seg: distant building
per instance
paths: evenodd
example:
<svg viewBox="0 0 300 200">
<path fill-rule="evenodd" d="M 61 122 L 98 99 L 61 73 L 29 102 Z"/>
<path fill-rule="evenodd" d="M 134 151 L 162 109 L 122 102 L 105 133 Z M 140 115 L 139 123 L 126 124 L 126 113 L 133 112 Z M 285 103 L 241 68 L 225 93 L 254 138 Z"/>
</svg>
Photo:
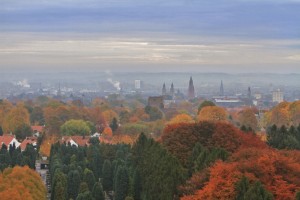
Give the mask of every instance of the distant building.
<svg viewBox="0 0 300 200">
<path fill-rule="evenodd" d="M 173 96 L 174 96 L 175 92 L 174 85 L 172 82 L 170 90 L 170 95 Z"/>
<path fill-rule="evenodd" d="M 284 98 L 283 97 L 283 92 L 279 89 L 276 90 L 272 92 L 272 101 L 275 102 L 279 103 L 283 102 Z"/>
<path fill-rule="evenodd" d="M 37 138 L 35 137 L 26 137 L 26 139 L 24 139 L 20 145 L 21 151 L 24 151 L 29 143 L 30 144 L 35 148 L 36 148 L 37 144 Z"/>
<path fill-rule="evenodd" d="M 162 108 L 164 107 L 164 100 L 163 96 L 152 96 L 148 98 L 148 106 Z"/>
<path fill-rule="evenodd" d="M 234 97 L 216 97 L 213 99 L 215 104 L 219 106 L 230 108 L 237 107 L 244 105 L 244 102 L 239 99 L 240 98 Z"/>
<path fill-rule="evenodd" d="M 134 84 L 135 82 L 135 89 L 137 90 L 141 89 L 141 80 L 135 80 Z"/>
<path fill-rule="evenodd" d="M 1 148 L 4 143 L 7 147 L 9 150 L 10 145 L 16 144 L 15 145 L 16 149 L 17 148 L 19 147 L 21 143 L 19 143 L 16 139 L 14 135 L 2 135 L 4 136 L 0 136 L 0 145 L 2 146 L 0 146 Z"/>
<path fill-rule="evenodd" d="M 168 94 L 167 93 L 165 82 L 163 85 L 162 92 L 162 94 L 163 96 Z"/>
<path fill-rule="evenodd" d="M 193 83 L 193 80 L 191 76 L 190 78 L 188 90 L 188 99 L 194 99 L 195 97 L 195 91 Z"/>
<path fill-rule="evenodd" d="M 33 135 L 37 137 L 39 137 L 42 132 L 43 132 L 44 128 L 44 126 L 31 126 L 32 132 L 33 130 Z"/>
<path fill-rule="evenodd" d="M 80 146 L 85 147 L 83 146 L 88 146 L 91 144 L 89 143 L 90 137 L 88 136 L 64 136 L 66 137 L 62 137 L 62 140 L 61 138 L 60 143 L 66 143 L 66 145 L 70 145 L 73 146 L 73 145 L 77 147 Z"/>
<path fill-rule="evenodd" d="M 220 96 L 224 96 L 224 92 L 223 81 L 221 79 L 220 89 L 219 94 Z"/>
<path fill-rule="evenodd" d="M 249 86 L 248 89 L 247 95 L 248 99 L 252 99 L 251 88 Z"/>
<path fill-rule="evenodd" d="M 257 100 L 263 99 L 262 98 L 262 94 L 257 92 L 254 94 L 254 98 Z"/>
</svg>

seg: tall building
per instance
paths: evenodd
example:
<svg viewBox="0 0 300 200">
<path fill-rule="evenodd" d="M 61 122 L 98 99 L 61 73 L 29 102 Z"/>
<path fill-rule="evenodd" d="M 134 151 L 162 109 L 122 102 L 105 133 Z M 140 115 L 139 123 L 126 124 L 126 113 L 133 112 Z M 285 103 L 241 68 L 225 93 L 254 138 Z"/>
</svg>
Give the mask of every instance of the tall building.
<svg viewBox="0 0 300 200">
<path fill-rule="evenodd" d="M 135 80 L 135 89 L 137 90 L 141 89 L 141 80 Z"/>
<path fill-rule="evenodd" d="M 219 95 L 222 96 L 224 96 L 224 89 L 222 80 L 221 79 L 220 91 Z"/>
<path fill-rule="evenodd" d="M 278 89 L 272 92 L 272 101 L 275 102 L 279 103 L 283 102 L 284 98 L 283 100 L 283 92 L 279 89 Z"/>
<path fill-rule="evenodd" d="M 193 80 L 191 76 L 190 78 L 188 90 L 188 99 L 194 99 L 195 97 L 195 93 L 194 89 Z"/>
<path fill-rule="evenodd" d="M 173 96 L 174 96 L 175 92 L 174 85 L 172 82 L 170 90 L 170 95 Z"/>
<path fill-rule="evenodd" d="M 162 90 L 162 95 L 164 95 L 162 96 L 167 95 L 166 86 L 164 82 Z"/>
<path fill-rule="evenodd" d="M 247 95 L 248 99 L 251 99 L 252 94 L 251 93 L 251 88 L 249 86 L 248 89 Z"/>
</svg>

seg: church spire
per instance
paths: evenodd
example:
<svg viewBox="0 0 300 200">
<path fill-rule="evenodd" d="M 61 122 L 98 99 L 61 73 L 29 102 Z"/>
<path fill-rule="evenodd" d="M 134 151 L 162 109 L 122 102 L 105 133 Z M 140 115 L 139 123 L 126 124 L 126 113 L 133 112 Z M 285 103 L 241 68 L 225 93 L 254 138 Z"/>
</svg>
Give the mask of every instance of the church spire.
<svg viewBox="0 0 300 200">
<path fill-rule="evenodd" d="M 223 81 L 221 79 L 220 92 L 220 96 L 224 96 L 224 92 Z"/>
<path fill-rule="evenodd" d="M 194 99 L 195 98 L 195 94 L 193 82 L 192 75 L 190 78 L 188 92 L 188 99 Z"/>
<path fill-rule="evenodd" d="M 173 96 L 174 96 L 175 92 L 174 85 L 172 82 L 170 90 L 170 95 Z"/>
<path fill-rule="evenodd" d="M 166 95 L 167 94 L 165 82 L 163 85 L 162 91 L 162 95 Z"/>
<path fill-rule="evenodd" d="M 252 88 L 248 87 L 248 91 L 247 95 L 248 99 L 251 99 L 252 94 L 251 93 L 251 89 Z"/>
</svg>

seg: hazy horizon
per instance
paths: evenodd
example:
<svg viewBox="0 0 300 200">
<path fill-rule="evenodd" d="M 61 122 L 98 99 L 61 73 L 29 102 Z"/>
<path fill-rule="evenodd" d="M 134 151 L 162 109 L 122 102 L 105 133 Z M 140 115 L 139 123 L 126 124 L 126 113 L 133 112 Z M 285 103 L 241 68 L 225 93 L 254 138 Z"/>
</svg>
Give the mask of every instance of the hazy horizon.
<svg viewBox="0 0 300 200">
<path fill-rule="evenodd" d="M 164 1 L 158 0 L 150 1 L 124 0 L 104 1 L 89 0 L 85 1 L 77 0 L 26 0 L 22 1 L 14 0 L 2 0 L 0 11 L 0 69 L 6 71 L 28 70 L 33 71 L 104 71 L 109 70 L 114 72 L 210 72 L 247 73 L 300 73 L 300 28 L 298 24 L 300 17 L 300 0 L 267 0 L 263 1 L 251 0 L 220 0 L 206 1 L 184 0 Z"/>
</svg>

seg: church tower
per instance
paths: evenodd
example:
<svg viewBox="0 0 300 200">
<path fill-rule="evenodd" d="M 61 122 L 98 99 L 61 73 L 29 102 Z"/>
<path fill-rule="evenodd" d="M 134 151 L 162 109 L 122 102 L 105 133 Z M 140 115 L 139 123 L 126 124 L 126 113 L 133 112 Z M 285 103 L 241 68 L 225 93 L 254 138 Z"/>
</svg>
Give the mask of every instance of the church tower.
<svg viewBox="0 0 300 200">
<path fill-rule="evenodd" d="M 175 92 L 174 86 L 172 82 L 170 90 L 170 95 L 173 96 L 174 96 Z"/>
<path fill-rule="evenodd" d="M 252 94 L 251 93 L 251 89 L 252 88 L 248 87 L 248 91 L 247 95 L 248 99 L 251 99 Z"/>
<path fill-rule="evenodd" d="M 194 99 L 195 97 L 195 93 L 194 89 L 193 80 L 191 76 L 190 78 L 188 90 L 188 99 Z"/>
<path fill-rule="evenodd" d="M 220 96 L 224 96 L 224 92 L 223 81 L 221 79 L 220 92 Z"/>
<path fill-rule="evenodd" d="M 165 82 L 163 85 L 162 91 L 162 95 L 165 96 L 167 94 Z"/>
</svg>

